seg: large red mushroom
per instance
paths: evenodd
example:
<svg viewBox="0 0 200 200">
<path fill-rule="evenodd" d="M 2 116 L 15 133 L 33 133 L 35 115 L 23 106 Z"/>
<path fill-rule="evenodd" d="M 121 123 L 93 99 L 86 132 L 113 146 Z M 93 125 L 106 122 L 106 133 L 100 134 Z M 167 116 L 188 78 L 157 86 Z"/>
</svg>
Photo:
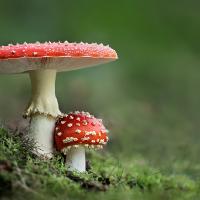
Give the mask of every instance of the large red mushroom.
<svg viewBox="0 0 200 200">
<path fill-rule="evenodd" d="M 56 118 L 62 114 L 59 108 L 55 92 L 55 88 L 56 72 L 73 70 L 87 67 L 109 62 L 117 59 L 117 53 L 111 48 L 102 44 L 98 44 L 94 43 L 90 44 L 86 43 L 50 42 L 41 43 L 37 42 L 35 43 L 28 43 L 4 46 L 0 46 L 0 73 L 28 73 L 30 77 L 32 86 L 32 94 L 31 99 L 24 114 L 27 117 L 31 118 L 29 135 L 35 140 L 37 146 L 36 151 L 37 154 L 51 157 L 53 150 L 53 132 L 55 125 Z"/>
<path fill-rule="evenodd" d="M 66 164 L 69 170 L 75 170 L 81 172 L 85 172 L 86 168 L 85 155 L 85 148 L 90 148 L 101 149 L 108 141 L 108 134 L 107 136 L 108 130 L 104 126 L 101 119 L 98 119 L 91 115 L 87 112 L 82 112 L 76 111 L 68 114 L 60 118 L 56 123 L 54 134 L 56 148 L 64 154 L 66 155 Z"/>
</svg>

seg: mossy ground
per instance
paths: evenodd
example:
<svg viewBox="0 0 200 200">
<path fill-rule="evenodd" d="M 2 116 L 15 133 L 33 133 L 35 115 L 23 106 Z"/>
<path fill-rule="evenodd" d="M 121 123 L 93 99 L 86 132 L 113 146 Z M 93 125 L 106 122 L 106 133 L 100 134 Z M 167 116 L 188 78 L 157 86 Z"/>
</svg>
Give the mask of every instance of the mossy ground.
<svg viewBox="0 0 200 200">
<path fill-rule="evenodd" d="M 170 175 L 163 174 L 158 170 L 153 168 L 143 160 L 138 158 L 134 160 L 126 161 L 122 159 L 116 159 L 114 156 L 104 152 L 88 152 L 87 157 L 89 161 L 87 173 L 83 174 L 67 172 L 64 164 L 64 158 L 59 154 L 55 156 L 52 160 L 44 160 L 37 157 L 31 153 L 32 146 L 31 142 L 25 138 L 23 133 L 7 131 L 1 127 L 0 132 L 1 141 L 0 142 L 0 195 L 1 199 L 58 199 L 86 199 L 90 200 L 101 199 L 162 199 L 198 199 L 198 194 L 200 191 L 200 185 L 199 181 L 190 178 L 186 176 Z"/>
</svg>

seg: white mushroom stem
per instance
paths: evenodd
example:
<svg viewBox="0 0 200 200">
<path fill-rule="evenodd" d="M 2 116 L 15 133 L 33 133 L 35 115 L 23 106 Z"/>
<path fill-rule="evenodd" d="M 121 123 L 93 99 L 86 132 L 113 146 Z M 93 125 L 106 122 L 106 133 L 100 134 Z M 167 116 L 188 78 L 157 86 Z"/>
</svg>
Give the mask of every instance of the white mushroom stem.
<svg viewBox="0 0 200 200">
<path fill-rule="evenodd" d="M 31 115 L 36 113 L 40 113 L 54 117 L 56 117 L 61 114 L 61 113 L 59 109 L 58 102 L 55 93 L 56 70 L 49 70 L 45 69 L 47 70 L 40 70 L 30 71 L 29 73 L 31 81 L 32 87 L 32 93 L 31 100 L 25 114 L 27 116 L 31 116 Z"/>
<path fill-rule="evenodd" d="M 69 150 L 68 151 L 66 157 L 66 165 L 68 168 L 68 170 L 72 171 L 85 172 L 86 170 L 85 152 L 85 148 L 82 146 L 78 146 L 80 147 L 73 147 Z"/>
<path fill-rule="evenodd" d="M 55 94 L 55 86 L 56 74 L 56 70 L 37 70 L 31 71 L 29 73 L 32 85 L 32 94 L 30 103 L 26 111 L 25 116 L 31 116 L 30 130 L 29 132 L 30 136 L 35 142 L 37 154 L 45 156 L 51 157 L 53 152 L 53 136 L 54 128 L 57 116 L 61 114 Z"/>
</svg>

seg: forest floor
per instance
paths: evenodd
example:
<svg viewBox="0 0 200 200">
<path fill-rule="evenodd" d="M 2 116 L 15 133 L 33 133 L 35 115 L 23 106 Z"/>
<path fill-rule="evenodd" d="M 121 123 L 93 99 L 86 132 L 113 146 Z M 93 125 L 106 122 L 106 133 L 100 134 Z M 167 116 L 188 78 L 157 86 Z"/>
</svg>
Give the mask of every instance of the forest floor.
<svg viewBox="0 0 200 200">
<path fill-rule="evenodd" d="M 169 175 L 164 174 L 159 170 L 154 168 L 143 160 L 138 158 L 129 161 L 121 159 L 117 159 L 112 155 L 105 152 L 97 152 L 89 151 L 87 155 L 87 173 L 81 174 L 76 172 L 72 173 L 66 170 L 63 156 L 59 154 L 50 160 L 45 160 L 37 157 L 31 153 L 33 146 L 31 142 L 24 135 L 26 134 L 16 131 L 12 131 L 1 128 L 0 133 L 0 199 L 28 199 L 30 200 L 35 199 L 39 200 L 46 199 L 57 199 L 61 200 L 81 199 L 93 200 L 98 199 L 127 199 L 160 199 L 165 200 L 170 199 L 199 199 L 200 187 L 200 182 L 184 175 Z"/>
</svg>

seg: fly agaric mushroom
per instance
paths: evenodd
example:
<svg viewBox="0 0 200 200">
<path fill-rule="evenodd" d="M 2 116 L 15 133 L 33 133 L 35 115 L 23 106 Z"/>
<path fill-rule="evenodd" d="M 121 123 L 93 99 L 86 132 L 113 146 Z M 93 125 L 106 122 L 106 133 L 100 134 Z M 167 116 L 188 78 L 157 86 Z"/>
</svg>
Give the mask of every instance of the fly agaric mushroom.
<svg viewBox="0 0 200 200">
<path fill-rule="evenodd" d="M 55 87 L 56 71 L 69 71 L 96 65 L 109 62 L 117 59 L 117 55 L 115 51 L 108 46 L 94 43 L 90 44 L 86 43 L 70 43 L 66 42 L 62 43 L 58 42 L 49 42 L 41 43 L 37 42 L 35 43 L 28 43 L 4 46 L 0 46 L 0 73 L 22 73 L 27 72 L 30 76 L 32 87 L 32 94 L 30 102 L 26 110 L 24 115 L 31 118 L 29 135 L 32 137 L 37 144 L 37 148 L 36 152 L 37 154 L 51 157 L 53 150 L 53 132 L 55 125 L 56 118 L 61 115 L 55 93 Z"/>
<path fill-rule="evenodd" d="M 54 134 L 55 136 L 55 143 L 57 150 L 61 151 L 66 157 L 66 164 L 69 168 L 69 170 L 76 170 L 83 173 L 86 169 L 85 154 L 85 147 L 89 148 L 100 149 L 105 145 L 108 141 L 107 131 L 103 124 L 101 119 L 98 119 L 91 115 L 87 112 L 83 112 L 75 111 L 74 113 L 70 113 L 60 118 L 56 123 Z"/>
</svg>

